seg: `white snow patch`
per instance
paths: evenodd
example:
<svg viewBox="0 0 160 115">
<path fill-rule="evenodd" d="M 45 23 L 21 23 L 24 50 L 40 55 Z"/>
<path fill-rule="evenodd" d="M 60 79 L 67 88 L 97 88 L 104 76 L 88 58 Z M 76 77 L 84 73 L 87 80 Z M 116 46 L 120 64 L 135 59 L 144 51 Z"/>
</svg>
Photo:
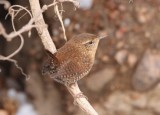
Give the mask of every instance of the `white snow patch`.
<svg viewBox="0 0 160 115">
<path fill-rule="evenodd" d="M 93 1 L 94 0 L 78 0 L 80 4 L 80 8 L 81 8 L 85 10 L 90 9 L 92 5 Z"/>
<path fill-rule="evenodd" d="M 64 20 L 64 25 L 67 26 L 69 25 L 71 21 L 69 20 L 71 19 L 67 18 Z"/>
<path fill-rule="evenodd" d="M 27 103 L 27 98 L 25 93 L 21 92 L 18 92 L 14 89 L 9 89 L 7 93 L 9 98 L 17 100 L 19 104 L 19 107 L 16 113 L 16 115 L 37 115 L 37 114 L 32 104 L 28 102 Z"/>
<path fill-rule="evenodd" d="M 17 112 L 16 115 L 37 115 L 36 111 L 34 109 L 33 105 L 29 104 L 30 103 L 26 103 L 21 106 L 20 107 Z"/>
</svg>

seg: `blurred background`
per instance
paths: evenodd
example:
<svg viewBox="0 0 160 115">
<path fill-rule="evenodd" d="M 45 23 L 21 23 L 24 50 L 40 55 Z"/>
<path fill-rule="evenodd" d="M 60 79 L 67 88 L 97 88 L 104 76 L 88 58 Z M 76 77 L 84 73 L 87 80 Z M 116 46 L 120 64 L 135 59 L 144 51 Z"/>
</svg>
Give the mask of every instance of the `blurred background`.
<svg viewBox="0 0 160 115">
<path fill-rule="evenodd" d="M 100 115 L 160 115 L 160 86 L 159 82 L 160 78 L 160 22 L 160 1 L 158 0 L 82 0 L 78 0 L 80 3 L 80 8 L 75 11 L 74 6 L 70 3 L 64 3 L 64 9 L 63 18 L 66 30 L 67 37 L 70 39 L 75 35 L 86 32 L 99 35 L 104 34 L 108 34 L 107 39 L 101 40 L 97 51 L 94 65 L 91 71 L 88 75 L 78 82 L 80 88 L 88 98 L 93 106 Z M 0 115 L 86 115 L 79 108 L 73 105 L 73 98 L 63 85 L 56 83 L 50 78 L 41 74 L 41 66 L 43 62 L 47 57 L 39 37 L 35 29 L 33 29 L 32 34 L 29 38 L 27 32 L 23 34 L 25 41 L 23 49 L 14 57 L 18 62 L 19 66 L 22 67 L 25 73 L 31 77 L 27 80 L 20 70 L 16 68 L 14 64 L 8 61 L 0 61 Z M 44 13 L 45 22 L 48 24 L 50 33 L 57 48 L 59 48 L 64 45 L 65 41 L 63 38 L 63 32 L 59 21 L 54 13 L 54 9 L 51 8 Z M 18 37 L 13 39 L 11 42 L 8 42 L 0 35 L 0 55 L 8 55 L 17 49 L 20 43 L 20 39 Z M 14 31 L 12 30 L 10 16 L 5 20 L 7 12 L 1 4 L 0 6 L 0 20 L 8 33 Z M 19 19 L 25 12 L 21 11 L 15 20 L 16 28 L 19 29 L 28 22 L 30 16 L 26 15 Z M 24 6 L 30 10 L 28 0 L 9 0 L 12 5 L 18 4 Z M 41 5 L 52 3 L 52 0 L 40 0 Z"/>
</svg>

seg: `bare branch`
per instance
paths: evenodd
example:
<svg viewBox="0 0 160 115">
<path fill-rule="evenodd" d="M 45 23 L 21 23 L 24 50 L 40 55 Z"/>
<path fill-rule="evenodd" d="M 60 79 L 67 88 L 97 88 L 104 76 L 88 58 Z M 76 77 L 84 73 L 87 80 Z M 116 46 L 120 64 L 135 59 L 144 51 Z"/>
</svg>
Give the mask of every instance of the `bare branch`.
<svg viewBox="0 0 160 115">
<path fill-rule="evenodd" d="M 5 9 L 7 10 L 10 6 L 11 5 L 8 1 L 4 0 L 1 0 L 0 3 L 1 4 L 3 4 Z"/>
<path fill-rule="evenodd" d="M 64 35 L 64 38 L 67 42 L 67 39 L 64 26 L 62 19 L 62 17 L 59 11 L 58 6 L 59 5 L 55 5 L 54 10 L 55 8 L 55 12 L 59 19 L 61 24 Z"/>
<path fill-rule="evenodd" d="M 14 23 L 14 19 L 18 13 L 22 10 L 26 10 L 30 15 L 32 18 L 32 16 L 29 11 L 25 8 L 21 6 L 17 5 L 13 5 L 15 6 L 11 6 L 9 9 L 9 14 L 11 15 L 11 19 L 12 25 L 14 32 L 13 32 L 9 34 L 7 34 L 2 24 L 0 22 L 0 35 L 4 36 L 4 38 L 8 41 L 10 41 L 17 36 L 19 36 L 21 41 L 20 46 L 12 53 L 8 56 L 4 56 L 0 55 L 0 60 L 6 60 L 12 62 L 13 62 L 16 67 L 16 68 L 20 70 L 23 76 L 24 75 L 26 78 L 27 81 L 29 78 L 29 76 L 24 73 L 22 68 L 18 66 L 17 61 L 12 59 L 11 58 L 17 54 L 22 48 L 24 44 L 24 39 L 22 35 L 20 34 L 26 31 L 28 31 L 33 27 L 35 27 L 31 24 L 34 22 L 30 23 L 29 23 L 23 27 L 18 31 L 16 31 Z M 12 8 L 15 7 L 21 8 L 22 9 L 15 10 Z"/>
<path fill-rule="evenodd" d="M 28 79 L 29 81 L 30 76 L 28 76 L 28 75 L 24 73 L 23 69 L 19 66 L 16 60 L 4 57 L 5 56 L 0 55 L 0 60 L 6 60 L 10 62 L 15 63 L 13 64 L 17 67 L 16 68 L 20 70 L 23 76 L 24 75 L 27 81 Z"/>
<path fill-rule="evenodd" d="M 47 28 L 44 28 L 38 27 L 36 28 L 41 39 L 45 49 L 49 50 L 50 52 L 54 53 L 56 52 L 56 48 L 49 33 Z M 37 13 L 38 15 L 37 21 L 36 19 L 35 21 L 35 25 L 39 26 L 40 25 L 44 25 L 45 23 L 45 21 L 44 20 L 41 11 L 42 13 L 42 9 L 40 7 L 39 1 L 37 0 L 29 0 L 31 9 L 32 11 L 33 17 L 37 17 Z"/>
<path fill-rule="evenodd" d="M 65 30 L 62 18 L 62 14 L 60 14 L 60 9 L 59 11 L 58 6 L 56 3 L 54 9 L 56 14 L 58 17 L 61 24 L 64 36 L 64 39 L 67 41 L 66 33 Z M 63 8 L 62 2 L 63 3 L 64 2 L 69 2 L 73 3 L 75 7 L 79 7 L 79 2 L 75 0 L 58 0 L 58 1 L 59 2 L 61 3 L 61 7 Z M 55 1 L 53 3 L 57 2 L 57 1 L 57 0 L 53 0 Z"/>
<path fill-rule="evenodd" d="M 90 104 L 86 98 L 76 98 L 76 100 L 75 100 L 77 104 L 83 111 L 89 115 L 98 115 L 98 114 Z M 74 84 L 69 87 L 67 87 L 68 91 L 70 92 L 73 97 L 74 97 L 82 92 L 81 91 L 79 88 L 77 83 L 76 83 Z"/>
<path fill-rule="evenodd" d="M 24 44 L 24 39 L 22 35 L 20 34 L 26 31 L 28 31 L 35 26 L 32 25 L 33 21 L 32 20 L 18 31 L 15 29 L 14 23 L 14 19 L 16 16 L 21 10 L 22 9 L 29 13 L 32 19 L 32 16 L 29 11 L 25 8 L 21 6 L 17 5 L 14 5 L 10 7 L 9 10 L 9 14 L 11 15 L 11 19 L 12 25 L 14 32 L 13 32 L 8 35 L 5 30 L 2 24 L 0 22 L 0 35 L 3 35 L 6 40 L 9 41 L 10 41 L 17 36 L 19 36 L 21 41 L 20 45 L 13 53 L 8 56 L 5 57 L 3 56 L 2 55 L 3 59 L 1 57 L 1 60 L 7 60 L 11 58 L 17 54 L 22 48 Z M 16 7 L 21 8 L 17 10 L 15 10 L 13 9 Z"/>
</svg>

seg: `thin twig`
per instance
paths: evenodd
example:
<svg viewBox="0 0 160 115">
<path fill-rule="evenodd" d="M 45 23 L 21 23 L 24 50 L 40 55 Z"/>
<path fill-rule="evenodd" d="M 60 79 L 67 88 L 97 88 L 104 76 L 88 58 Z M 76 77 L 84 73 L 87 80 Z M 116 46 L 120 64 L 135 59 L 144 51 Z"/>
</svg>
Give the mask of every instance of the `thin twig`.
<svg viewBox="0 0 160 115">
<path fill-rule="evenodd" d="M 64 36 L 64 38 L 67 42 L 67 39 L 64 26 L 62 19 L 62 17 L 59 11 L 58 6 L 59 5 L 55 5 L 54 10 L 55 8 L 55 12 L 58 17 L 61 24 Z"/>
<path fill-rule="evenodd" d="M 4 0 L 1 0 L 0 3 L 1 4 L 3 4 L 5 9 L 7 10 L 10 6 L 11 5 L 8 1 Z"/>
<path fill-rule="evenodd" d="M 30 23 L 27 25 L 26 25 L 23 27 L 18 31 L 16 31 L 14 21 L 14 19 L 18 14 L 21 10 L 25 10 L 28 11 L 27 9 L 23 7 L 18 5 L 14 5 L 13 7 L 12 5 L 9 9 L 9 14 L 11 15 L 11 19 L 12 25 L 14 32 L 13 32 L 9 34 L 7 34 L 2 24 L 0 22 L 0 35 L 3 35 L 6 40 L 9 41 L 10 41 L 17 36 L 19 36 L 21 41 L 20 40 L 20 45 L 14 52 L 7 56 L 4 56 L 0 55 L 0 60 L 6 60 L 12 62 L 13 62 L 16 67 L 16 68 L 20 70 L 23 76 L 24 75 L 26 78 L 27 81 L 29 78 L 29 76 L 24 73 L 22 68 L 19 66 L 18 65 L 17 61 L 13 59 L 10 59 L 17 54 L 22 48 L 24 44 L 24 39 L 22 35 L 20 34 L 22 33 L 26 31 L 27 31 L 31 30 L 32 26 L 33 28 L 32 23 Z M 14 7 L 17 7 L 21 9 L 15 10 L 14 11 Z M 28 12 L 30 15 L 32 18 L 32 14 L 31 16 L 30 12 Z"/>
<path fill-rule="evenodd" d="M 24 73 L 23 69 L 19 66 L 16 60 L 7 58 L 1 55 L 0 56 L 0 60 L 3 60 L 8 61 L 14 63 L 14 64 L 16 67 L 16 68 L 20 70 L 23 76 L 25 76 L 26 80 L 29 80 L 30 76 Z"/>
<path fill-rule="evenodd" d="M 4 39 L 5 37 L 7 41 L 11 41 L 14 37 L 19 36 L 21 41 L 19 42 L 21 42 L 19 47 L 14 52 L 8 56 L 4 57 L 4 59 L 9 59 L 16 55 L 22 48 L 24 44 L 24 39 L 22 35 L 20 34 L 26 31 L 29 31 L 32 27 L 33 29 L 32 23 L 34 22 L 27 24 L 18 31 L 16 31 L 14 23 L 14 19 L 15 17 L 21 10 L 22 9 L 28 12 L 28 15 L 29 13 L 32 19 L 32 16 L 29 11 L 25 8 L 21 6 L 17 5 L 14 5 L 10 7 L 9 10 L 9 14 L 11 15 L 11 19 L 12 25 L 14 32 L 12 32 L 12 33 L 8 35 L 5 30 L 2 24 L 0 22 L 0 34 L 4 36 Z M 22 8 L 16 11 L 14 9 L 15 7 Z"/>
</svg>

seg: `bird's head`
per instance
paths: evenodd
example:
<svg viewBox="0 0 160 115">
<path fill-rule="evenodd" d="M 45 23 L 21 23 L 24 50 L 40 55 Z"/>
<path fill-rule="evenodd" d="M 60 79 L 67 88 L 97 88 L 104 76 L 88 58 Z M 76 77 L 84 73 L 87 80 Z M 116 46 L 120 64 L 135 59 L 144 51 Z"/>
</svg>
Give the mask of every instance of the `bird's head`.
<svg viewBox="0 0 160 115">
<path fill-rule="evenodd" d="M 97 49 L 98 45 L 98 44 L 101 39 L 107 37 L 105 36 L 99 36 L 92 34 L 87 33 L 83 33 L 78 35 L 77 35 L 73 37 L 73 38 L 68 41 L 68 43 L 71 43 L 78 46 L 83 48 L 90 52 L 94 53 L 94 55 Z"/>
</svg>

